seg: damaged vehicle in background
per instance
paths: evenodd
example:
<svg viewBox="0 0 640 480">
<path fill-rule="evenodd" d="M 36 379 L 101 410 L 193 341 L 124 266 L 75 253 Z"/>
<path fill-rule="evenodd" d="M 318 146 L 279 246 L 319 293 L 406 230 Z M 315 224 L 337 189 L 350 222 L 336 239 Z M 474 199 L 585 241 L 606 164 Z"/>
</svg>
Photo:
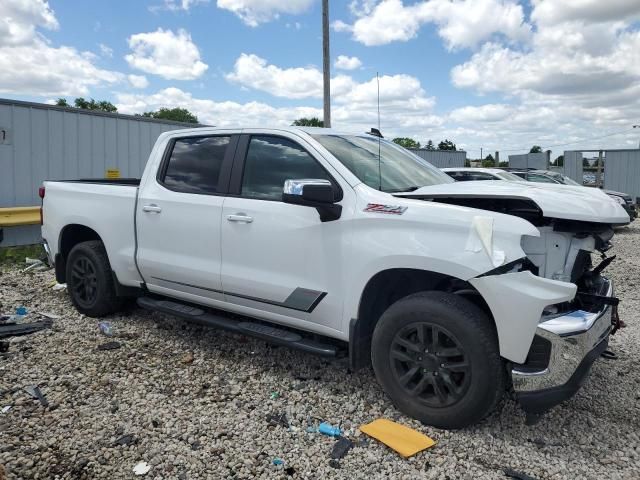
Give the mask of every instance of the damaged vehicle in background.
<svg viewBox="0 0 640 480">
<path fill-rule="evenodd" d="M 348 355 L 351 369 L 372 366 L 378 381 L 399 410 L 423 422 L 442 428 L 460 428 L 479 421 L 491 412 L 509 389 L 532 419 L 576 392 L 619 322 L 612 283 L 601 274 L 613 257 L 606 258 L 615 226 L 630 221 L 625 211 L 602 193 L 571 189 L 563 193 L 528 184 L 501 182 L 458 182 L 404 149 L 377 136 L 343 133 L 328 129 L 274 128 L 202 128 L 162 133 L 156 142 L 141 179 L 46 181 L 40 192 L 43 202 L 43 237 L 59 282 L 67 282 L 72 302 L 81 313 L 97 318 L 118 311 L 127 297 L 135 296 L 142 307 L 325 356 Z M 594 267 L 591 254 L 604 258 Z"/>
</svg>

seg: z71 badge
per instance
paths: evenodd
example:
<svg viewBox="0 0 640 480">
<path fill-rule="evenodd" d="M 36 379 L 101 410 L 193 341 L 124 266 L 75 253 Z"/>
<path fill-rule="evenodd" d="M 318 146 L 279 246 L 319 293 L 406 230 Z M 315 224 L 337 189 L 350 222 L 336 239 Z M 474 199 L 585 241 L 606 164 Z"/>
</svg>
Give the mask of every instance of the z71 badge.
<svg viewBox="0 0 640 480">
<path fill-rule="evenodd" d="M 406 211 L 408 207 L 404 206 L 369 203 L 363 211 L 365 212 L 380 213 L 388 214 L 401 215 Z"/>
</svg>

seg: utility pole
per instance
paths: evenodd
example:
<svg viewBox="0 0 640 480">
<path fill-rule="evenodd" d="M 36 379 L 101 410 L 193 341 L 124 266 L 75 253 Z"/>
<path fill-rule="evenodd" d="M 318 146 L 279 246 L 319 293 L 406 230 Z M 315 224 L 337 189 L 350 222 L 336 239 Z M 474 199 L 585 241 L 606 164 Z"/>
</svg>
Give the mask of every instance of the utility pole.
<svg viewBox="0 0 640 480">
<path fill-rule="evenodd" d="M 602 165 L 603 151 L 601 150 L 600 149 L 597 162 L 596 179 L 596 188 L 600 188 L 602 187 L 601 182 Z"/>
<path fill-rule="evenodd" d="M 323 41 L 323 86 L 324 108 L 324 128 L 331 128 L 330 84 L 330 60 L 329 37 L 329 5 L 328 0 L 322 0 L 322 19 Z"/>
<path fill-rule="evenodd" d="M 640 125 L 633 125 L 634 130 L 636 128 L 640 128 Z M 639 143 L 638 147 L 640 150 L 640 140 Z"/>
<path fill-rule="evenodd" d="M 481 152 L 480 159 L 482 162 L 483 158 L 483 147 L 481 147 Z"/>
</svg>

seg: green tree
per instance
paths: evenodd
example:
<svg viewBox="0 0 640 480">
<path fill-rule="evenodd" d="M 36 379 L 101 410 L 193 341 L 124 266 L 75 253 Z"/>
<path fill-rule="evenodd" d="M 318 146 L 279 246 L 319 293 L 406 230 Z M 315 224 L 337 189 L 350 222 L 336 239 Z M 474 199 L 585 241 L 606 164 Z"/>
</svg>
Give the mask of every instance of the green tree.
<svg viewBox="0 0 640 480">
<path fill-rule="evenodd" d="M 490 154 L 488 154 L 482 161 L 482 167 L 488 168 L 495 167 L 495 161 L 494 157 Z"/>
<path fill-rule="evenodd" d="M 464 163 L 464 167 L 469 167 L 471 166 L 470 161 L 470 159 L 465 159 Z"/>
<path fill-rule="evenodd" d="M 591 165 L 589 159 L 585 158 L 583 158 L 583 167 L 590 167 Z"/>
<path fill-rule="evenodd" d="M 296 126 L 317 127 L 324 127 L 324 121 L 317 118 L 318 117 L 314 117 L 308 118 L 305 117 L 297 119 L 292 123 L 292 126 Z"/>
<path fill-rule="evenodd" d="M 432 141 L 433 140 L 428 140 L 428 141 L 425 148 L 429 151 L 434 151 L 435 149 L 435 147 Z"/>
<path fill-rule="evenodd" d="M 438 145 L 438 150 L 442 150 L 455 151 L 457 150 L 456 145 L 451 141 L 447 139 L 444 139 L 446 140 L 440 142 Z"/>
<path fill-rule="evenodd" d="M 59 106 L 68 107 L 70 106 L 65 98 L 58 98 L 56 101 L 55 105 Z"/>
<path fill-rule="evenodd" d="M 420 143 L 410 138 L 406 137 L 398 137 L 391 140 L 395 143 L 405 148 L 419 149 L 421 145 L 420 144 Z"/>
<path fill-rule="evenodd" d="M 508 161 L 500 161 L 499 163 L 499 167 L 508 167 L 509 165 Z"/>
<path fill-rule="evenodd" d="M 175 121 L 185 123 L 199 123 L 198 117 L 185 108 L 174 107 L 176 108 L 167 108 L 163 107 L 156 111 L 143 112 L 142 116 L 151 118 Z"/>
<path fill-rule="evenodd" d="M 79 97 L 74 100 L 74 106 L 77 108 L 91 110 L 101 111 L 114 113 L 117 112 L 117 107 L 110 102 L 104 100 L 100 101 L 96 101 L 93 99 L 87 100 L 82 97 Z"/>
<path fill-rule="evenodd" d="M 552 165 L 559 167 L 562 167 L 564 163 L 564 157 L 563 155 L 559 155 L 552 163 Z"/>
<path fill-rule="evenodd" d="M 536 145 L 534 145 L 530 150 L 529 154 L 530 153 L 542 153 L 542 148 L 540 146 Z"/>
</svg>

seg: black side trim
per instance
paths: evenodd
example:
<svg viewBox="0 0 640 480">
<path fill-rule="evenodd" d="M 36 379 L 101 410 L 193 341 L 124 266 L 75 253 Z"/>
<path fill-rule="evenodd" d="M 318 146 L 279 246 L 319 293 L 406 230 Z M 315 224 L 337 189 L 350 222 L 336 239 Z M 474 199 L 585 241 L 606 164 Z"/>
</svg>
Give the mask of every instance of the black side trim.
<svg viewBox="0 0 640 480">
<path fill-rule="evenodd" d="M 365 322 L 352 318 L 349 327 L 349 367 L 351 371 L 356 371 L 371 364 L 371 340 L 372 336 L 371 332 L 367 332 Z"/>
<path fill-rule="evenodd" d="M 151 277 L 164 282 L 171 283 L 222 294 L 266 304 L 272 305 L 303 312 L 311 313 L 328 293 L 297 287 L 287 298 L 284 302 L 280 302 L 241 294 L 224 291 L 166 279 L 157 277 Z"/>
<path fill-rule="evenodd" d="M 538 391 L 516 393 L 516 396 L 522 408 L 526 413 L 533 414 L 541 414 L 547 411 L 556 405 L 572 397 L 580 388 L 588 376 L 592 365 L 608 347 L 608 339 L 604 339 L 586 355 L 567 383 L 560 386 Z"/>
</svg>

